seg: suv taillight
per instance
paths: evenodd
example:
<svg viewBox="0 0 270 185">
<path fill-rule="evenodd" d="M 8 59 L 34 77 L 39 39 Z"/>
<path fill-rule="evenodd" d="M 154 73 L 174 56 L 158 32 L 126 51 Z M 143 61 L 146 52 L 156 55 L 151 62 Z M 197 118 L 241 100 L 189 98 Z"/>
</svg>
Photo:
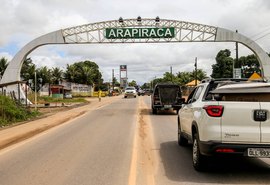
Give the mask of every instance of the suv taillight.
<svg viewBox="0 0 270 185">
<path fill-rule="evenodd" d="M 224 107 L 220 105 L 207 105 L 202 108 L 205 109 L 208 115 L 212 117 L 220 117 L 222 116 Z"/>
</svg>

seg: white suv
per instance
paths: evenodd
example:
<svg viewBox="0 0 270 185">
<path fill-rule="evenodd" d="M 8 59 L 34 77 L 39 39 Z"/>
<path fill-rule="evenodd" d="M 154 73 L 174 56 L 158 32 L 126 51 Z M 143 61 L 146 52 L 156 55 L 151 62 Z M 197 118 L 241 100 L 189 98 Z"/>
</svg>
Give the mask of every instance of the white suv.
<svg viewBox="0 0 270 185">
<path fill-rule="evenodd" d="M 208 156 L 216 156 L 236 154 L 249 157 L 270 157 L 270 83 L 260 82 L 237 82 L 234 80 L 225 81 L 211 80 L 197 86 L 191 93 L 186 102 L 179 111 L 178 116 L 178 145 L 185 146 L 189 142 L 193 143 L 193 165 L 196 170 L 203 170 L 207 162 Z"/>
<path fill-rule="evenodd" d="M 125 90 L 124 94 L 124 98 L 131 97 L 132 97 L 136 98 L 137 92 L 136 93 L 136 88 L 134 87 L 127 87 Z"/>
</svg>

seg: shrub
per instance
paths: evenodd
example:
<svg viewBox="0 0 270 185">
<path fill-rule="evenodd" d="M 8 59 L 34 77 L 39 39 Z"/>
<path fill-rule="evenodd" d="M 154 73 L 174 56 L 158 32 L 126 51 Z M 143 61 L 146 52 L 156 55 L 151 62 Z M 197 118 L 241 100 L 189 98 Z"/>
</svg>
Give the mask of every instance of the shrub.
<svg viewBox="0 0 270 185">
<path fill-rule="evenodd" d="M 10 98 L 5 96 L 0 96 L 0 126 L 2 126 L 2 127 L 15 122 L 28 120 L 30 118 L 37 116 L 39 113 L 35 111 L 32 112 L 23 107 L 23 106 L 16 104 L 17 103 Z"/>
</svg>

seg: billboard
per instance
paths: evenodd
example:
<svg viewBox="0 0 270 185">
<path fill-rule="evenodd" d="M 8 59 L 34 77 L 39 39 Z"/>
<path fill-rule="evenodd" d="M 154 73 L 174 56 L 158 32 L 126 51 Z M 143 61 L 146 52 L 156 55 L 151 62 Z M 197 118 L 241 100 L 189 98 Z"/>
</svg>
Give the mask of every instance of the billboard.
<svg viewBox="0 0 270 185">
<path fill-rule="evenodd" d="M 127 65 L 120 65 L 120 71 L 127 71 Z"/>
</svg>

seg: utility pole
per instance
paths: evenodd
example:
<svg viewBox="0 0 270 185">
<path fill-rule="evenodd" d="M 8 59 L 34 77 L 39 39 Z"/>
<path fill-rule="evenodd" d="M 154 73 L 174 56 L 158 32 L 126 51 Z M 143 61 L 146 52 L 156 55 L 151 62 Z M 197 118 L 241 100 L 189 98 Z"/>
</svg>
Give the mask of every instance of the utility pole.
<svg viewBox="0 0 270 185">
<path fill-rule="evenodd" d="M 195 86 L 197 86 L 197 56 L 195 59 L 195 65 L 194 63 L 195 69 Z"/>
<path fill-rule="evenodd" d="M 173 82 L 172 70 L 172 66 L 170 66 L 170 70 L 171 78 L 171 82 Z"/>
<path fill-rule="evenodd" d="M 236 44 L 236 59 L 235 61 L 238 65 L 238 42 L 234 43 Z M 233 61 L 233 78 L 237 78 L 235 76 L 235 64 Z M 238 33 L 238 30 L 236 30 L 236 33 Z"/>
<path fill-rule="evenodd" d="M 112 91 L 114 91 L 114 69 L 112 69 Z"/>
<path fill-rule="evenodd" d="M 34 78 L 35 82 L 35 110 L 37 110 L 37 75 L 35 70 L 34 76 L 35 80 Z"/>
</svg>

